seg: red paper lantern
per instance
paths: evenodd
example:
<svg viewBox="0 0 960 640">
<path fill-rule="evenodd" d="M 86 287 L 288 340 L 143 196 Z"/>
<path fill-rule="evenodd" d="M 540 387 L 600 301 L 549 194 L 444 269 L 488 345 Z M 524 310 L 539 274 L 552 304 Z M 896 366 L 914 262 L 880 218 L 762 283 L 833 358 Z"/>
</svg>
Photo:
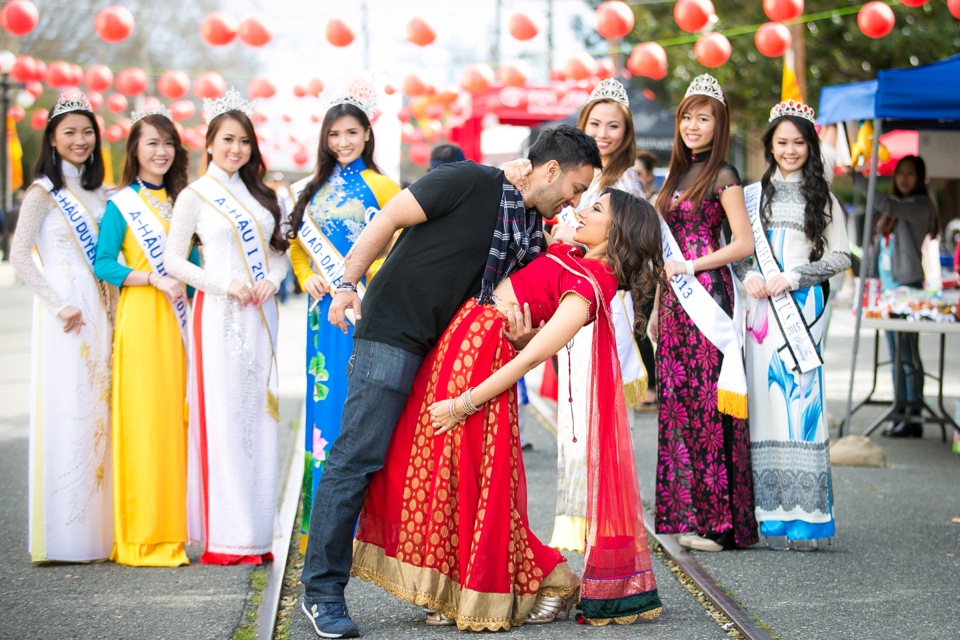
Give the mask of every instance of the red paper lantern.
<svg viewBox="0 0 960 640">
<path fill-rule="evenodd" d="M 434 29 L 421 18 L 415 17 L 408 22 L 406 29 L 406 37 L 408 41 L 419 46 L 426 46 L 433 43 L 436 38 L 436 33 Z"/>
<path fill-rule="evenodd" d="M 431 119 L 438 120 L 442 118 L 445 112 L 445 107 L 441 104 L 431 104 L 426 107 L 425 113 L 426 117 Z"/>
<path fill-rule="evenodd" d="M 325 34 L 328 41 L 335 46 L 340 47 L 345 47 L 352 43 L 355 37 L 354 32 L 348 27 L 344 21 L 338 18 L 331 18 L 328 22 L 326 27 Z"/>
<path fill-rule="evenodd" d="M 498 75 L 501 83 L 506 86 L 523 87 L 527 82 L 531 72 L 529 65 L 525 62 L 521 60 L 515 60 L 507 63 L 500 67 Z"/>
<path fill-rule="evenodd" d="M 674 8 L 674 15 L 675 21 L 681 29 L 690 33 L 695 33 L 700 31 L 707 26 L 710 16 L 716 13 L 710 0 L 679 0 Z"/>
<path fill-rule="evenodd" d="M 32 128 L 35 130 L 42 130 L 46 125 L 48 117 L 48 110 L 40 108 L 36 110 L 31 117 L 30 123 Z"/>
<path fill-rule="evenodd" d="M 536 36 L 538 32 L 538 27 L 524 12 L 516 12 L 510 18 L 508 22 L 508 29 L 512 37 L 520 41 L 530 40 Z"/>
<path fill-rule="evenodd" d="M 609 58 L 602 58 L 597 60 L 597 67 L 596 74 L 597 78 L 601 80 L 613 77 L 616 73 L 616 69 L 613 61 Z"/>
<path fill-rule="evenodd" d="M 263 15 L 255 15 L 247 18 L 240 23 L 238 33 L 241 40 L 246 45 L 254 47 L 259 47 L 269 43 L 273 36 L 273 30 L 269 23 L 269 19 Z"/>
<path fill-rule="evenodd" d="M 96 17 L 94 26 L 97 33 L 102 40 L 109 43 L 117 43 L 126 40 L 134 31 L 135 23 L 133 14 L 123 6 L 109 6 L 99 11 Z"/>
<path fill-rule="evenodd" d="M 410 97 L 416 97 L 428 93 L 428 83 L 421 78 L 417 73 L 410 73 L 405 76 L 402 83 L 404 94 Z"/>
<path fill-rule="evenodd" d="M 193 85 L 193 92 L 199 98 L 208 98 L 213 99 L 221 97 L 226 91 L 226 84 L 222 77 L 218 73 L 210 71 L 200 73 L 194 80 Z"/>
<path fill-rule="evenodd" d="M 31 32 L 37 25 L 39 18 L 39 14 L 38 10 L 34 4 L 28 0 L 13 0 L 0 9 L 0 25 L 8 32 L 15 36 L 22 36 Z"/>
<path fill-rule="evenodd" d="M 401 127 L 401 142 L 405 144 L 411 144 L 422 140 L 422 134 L 412 123 L 406 122 Z"/>
<path fill-rule="evenodd" d="M 265 123 L 269 120 L 262 112 L 258 111 L 254 111 L 253 115 L 251 118 L 251 122 L 255 125 L 260 125 Z"/>
<path fill-rule="evenodd" d="M 236 18 L 232 14 L 222 11 L 212 11 L 200 22 L 200 35 L 206 43 L 212 46 L 223 46 L 228 44 L 234 40 L 239 29 L 239 24 Z"/>
<path fill-rule="evenodd" d="M 117 124 L 113 124 L 105 129 L 104 136 L 107 141 L 111 143 L 115 143 L 119 141 L 123 136 L 123 131 L 121 127 Z"/>
<path fill-rule="evenodd" d="M 947 6 L 949 11 L 955 18 L 960 19 L 960 0 L 947 0 Z"/>
<path fill-rule="evenodd" d="M 52 62 L 47 68 L 45 75 L 45 80 L 48 86 L 55 89 L 61 89 L 69 85 L 72 79 L 73 71 L 69 63 L 61 60 Z"/>
<path fill-rule="evenodd" d="M 310 118 L 311 122 L 316 123 L 314 124 L 320 123 L 321 119 L 319 115 L 314 113 L 315 114 L 311 114 Z"/>
<path fill-rule="evenodd" d="M 131 68 L 120 71 L 116 76 L 115 83 L 116 89 L 127 96 L 136 96 L 141 94 L 147 89 L 148 83 L 148 78 L 146 74 L 142 69 L 136 68 Z"/>
<path fill-rule="evenodd" d="M 293 161 L 299 166 L 303 166 L 307 164 L 309 160 L 309 156 L 305 149 L 301 148 L 296 151 L 293 155 Z"/>
<path fill-rule="evenodd" d="M 128 103 L 127 98 L 123 95 L 119 93 L 114 93 L 107 97 L 106 102 L 107 109 L 112 113 L 117 114 L 123 113 L 127 109 Z"/>
<path fill-rule="evenodd" d="M 76 64 L 70 64 L 69 69 L 68 86 L 78 87 L 83 80 L 84 74 L 82 67 Z"/>
<path fill-rule="evenodd" d="M 8 108 L 7 115 L 11 118 L 16 122 L 22 121 L 25 116 L 25 112 L 24 108 L 18 105 L 14 105 Z"/>
<path fill-rule="evenodd" d="M 426 166 L 429 162 L 431 151 L 431 147 L 427 144 L 422 142 L 418 142 L 411 145 L 409 151 L 409 159 L 414 165 L 421 166 Z"/>
<path fill-rule="evenodd" d="M 772 22 L 762 25 L 755 35 L 755 44 L 759 52 L 768 57 L 778 57 L 784 55 L 791 45 L 792 38 L 789 29 L 782 24 L 775 22 Z"/>
<path fill-rule="evenodd" d="M 170 70 L 163 73 L 157 81 L 157 88 L 160 94 L 167 99 L 174 100 L 181 98 L 186 95 L 190 88 L 190 78 L 185 72 L 178 70 Z"/>
<path fill-rule="evenodd" d="M 615 39 L 624 37 L 633 30 L 635 19 L 633 12 L 626 3 L 618 0 L 610 0 L 601 3 L 596 9 L 597 25 L 597 32 L 606 39 Z"/>
<path fill-rule="evenodd" d="M 309 93 L 315 97 L 319 97 L 322 92 L 324 88 L 323 82 L 318 78 L 313 78 L 308 81 L 307 89 Z"/>
<path fill-rule="evenodd" d="M 169 109 L 170 110 L 172 119 L 177 122 L 186 120 L 193 116 L 196 108 L 193 102 L 189 100 L 178 100 L 170 104 Z"/>
<path fill-rule="evenodd" d="M 802 15 L 804 8 L 804 0 L 763 0 L 763 9 L 768 18 L 772 21 L 777 22 L 784 22 L 794 20 Z"/>
<path fill-rule="evenodd" d="M 84 83 L 89 90 L 102 92 L 110 88 L 114 79 L 114 74 L 108 67 L 102 64 L 94 64 L 89 67 L 84 76 Z"/>
<path fill-rule="evenodd" d="M 33 62 L 34 67 L 33 78 L 31 79 L 41 82 L 45 80 L 47 67 L 46 63 L 40 60 L 34 59 Z"/>
<path fill-rule="evenodd" d="M 272 82 L 263 75 L 260 75 L 253 78 L 248 85 L 247 93 L 252 98 L 260 98 L 267 99 L 273 97 L 276 93 L 276 88 Z"/>
<path fill-rule="evenodd" d="M 731 52 L 731 46 L 728 39 L 720 33 L 712 32 L 701 37 L 694 45 L 694 52 L 698 61 L 705 66 L 712 68 L 721 66 L 729 59 Z"/>
<path fill-rule="evenodd" d="M 629 57 L 626 65 L 628 70 L 634 75 L 648 77 L 655 80 L 660 80 L 667 76 L 667 58 L 666 53 L 662 46 L 653 42 L 648 42 L 636 46 Z"/>
<path fill-rule="evenodd" d="M 484 92 L 493 84 L 494 76 L 492 69 L 488 65 L 481 63 L 475 63 L 467 66 L 461 78 L 461 86 L 467 91 L 472 94 L 478 94 Z"/>
<path fill-rule="evenodd" d="M 128 137 L 129 135 L 132 124 L 131 120 L 129 118 L 125 118 L 118 121 L 117 124 L 121 129 L 123 137 Z"/>
<path fill-rule="evenodd" d="M 922 6 L 928 2 L 928 0 L 900 0 L 901 3 L 907 6 L 912 7 L 918 7 Z"/>
<path fill-rule="evenodd" d="M 306 96 L 308 92 L 307 88 L 302 85 L 298 84 L 294 86 L 293 91 L 294 95 L 298 98 L 302 98 Z"/>
<path fill-rule="evenodd" d="M 395 86 L 391 84 L 386 84 L 383 90 L 386 95 L 393 95 L 395 94 L 397 90 Z"/>
<path fill-rule="evenodd" d="M 895 25 L 895 17 L 891 8 L 882 2 L 876 1 L 866 3 L 860 10 L 857 17 L 857 24 L 863 34 L 871 38 L 880 38 L 885 36 L 891 32 Z"/>
<path fill-rule="evenodd" d="M 25 90 L 36 98 L 39 98 L 42 94 L 44 90 L 42 83 L 32 80 L 25 83 Z"/>
<path fill-rule="evenodd" d="M 10 77 L 17 82 L 26 82 L 44 80 L 36 77 L 38 68 L 36 62 L 32 57 L 25 55 L 19 55 L 16 59 L 10 70 Z"/>
<path fill-rule="evenodd" d="M 103 105 L 104 101 L 103 95 L 97 91 L 88 91 L 86 94 L 88 100 L 91 106 L 92 110 L 96 111 Z"/>
<path fill-rule="evenodd" d="M 597 67 L 595 59 L 587 53 L 583 52 L 574 56 L 568 60 L 564 66 L 563 70 L 566 76 L 574 80 L 584 80 L 595 75 Z"/>
<path fill-rule="evenodd" d="M 95 114 L 94 117 L 95 118 L 97 127 L 100 132 L 104 131 L 106 126 L 103 118 L 100 114 Z"/>
</svg>

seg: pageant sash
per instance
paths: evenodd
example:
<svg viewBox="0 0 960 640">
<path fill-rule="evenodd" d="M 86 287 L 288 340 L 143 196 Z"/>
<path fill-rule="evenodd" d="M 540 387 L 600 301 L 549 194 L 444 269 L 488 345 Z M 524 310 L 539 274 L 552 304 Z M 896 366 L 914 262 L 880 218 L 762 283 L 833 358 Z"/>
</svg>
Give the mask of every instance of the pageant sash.
<svg viewBox="0 0 960 640">
<path fill-rule="evenodd" d="M 116 192 L 111 199 L 117 207 L 131 231 L 153 272 L 160 276 L 168 276 L 163 259 L 167 236 L 164 226 L 136 190 L 129 186 Z M 188 352 L 188 305 L 186 299 L 182 297 L 175 302 L 169 302 L 177 320 L 185 350 Z"/>
<path fill-rule="evenodd" d="M 310 180 L 312 176 L 308 176 L 300 180 L 289 185 L 289 191 L 295 204 L 298 201 L 300 197 Z"/>
<path fill-rule="evenodd" d="M 570 227 L 576 229 L 580 223 L 576 213 L 573 207 L 568 206 L 562 208 L 555 218 L 559 223 L 565 224 Z"/>
<path fill-rule="evenodd" d="M 790 290 L 768 298 L 769 306 L 773 311 L 791 358 L 794 364 L 793 369 L 802 373 L 810 372 L 823 365 L 822 358 L 817 350 L 812 337 Z M 761 183 L 753 183 L 744 189 L 745 200 L 752 227 L 755 245 L 755 256 L 762 276 L 767 282 L 773 277 L 782 273 L 774 256 L 761 220 L 760 210 L 761 200 Z"/>
<path fill-rule="evenodd" d="M 35 181 L 47 190 L 64 216 L 71 231 L 71 235 L 93 274 L 98 240 L 98 227 L 92 216 L 77 197 L 65 186 L 59 189 L 54 189 L 52 182 L 45 176 L 41 176 Z"/>
<path fill-rule="evenodd" d="M 345 270 L 345 259 L 332 242 L 325 236 L 316 223 L 305 210 L 297 236 L 300 243 L 312 261 L 315 268 L 325 279 L 331 292 L 339 285 L 343 278 Z M 357 294 L 362 300 L 365 290 L 364 284 L 357 283 Z"/>
<path fill-rule="evenodd" d="M 670 284 L 684 310 L 703 334 L 724 355 L 717 384 L 718 411 L 739 418 L 747 418 L 747 390 L 745 370 L 742 355 L 742 311 L 735 288 L 733 294 L 734 315 L 731 319 L 695 277 L 677 273 L 671 280 Z M 685 261 L 684 257 L 669 227 L 661 217 L 660 222 L 662 237 L 664 262 L 671 260 Z"/>
<path fill-rule="evenodd" d="M 215 178 L 209 175 L 204 175 L 189 186 L 208 204 L 230 222 L 233 228 L 241 254 L 247 267 L 250 285 L 265 279 L 269 269 L 267 246 L 263 238 L 262 232 L 254 216 L 236 200 L 232 194 Z M 272 363 L 267 392 L 267 410 L 274 419 L 279 420 L 277 349 L 278 323 L 278 309 L 275 296 L 270 296 L 264 304 L 258 307 L 261 317 L 271 339 Z"/>
</svg>

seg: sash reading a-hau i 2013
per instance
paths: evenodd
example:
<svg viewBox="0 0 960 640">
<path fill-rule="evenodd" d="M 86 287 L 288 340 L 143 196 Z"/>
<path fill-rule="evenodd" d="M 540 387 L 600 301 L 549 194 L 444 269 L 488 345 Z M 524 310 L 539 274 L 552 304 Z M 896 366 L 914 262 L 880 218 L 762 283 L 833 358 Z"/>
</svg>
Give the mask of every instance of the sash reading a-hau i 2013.
<svg viewBox="0 0 960 640">
<path fill-rule="evenodd" d="M 724 355 L 717 383 L 718 411 L 739 418 L 747 418 L 747 385 L 742 353 L 742 328 L 741 307 L 735 290 L 733 294 L 734 314 L 731 319 L 695 277 L 680 273 L 670 279 L 671 286 L 684 310 L 704 336 Z M 684 257 L 669 227 L 661 217 L 660 222 L 664 263 L 672 260 L 685 261 Z"/>
<path fill-rule="evenodd" d="M 264 241 L 262 232 L 254 216 L 214 177 L 206 175 L 189 186 L 210 206 L 229 221 L 234 230 L 239 250 L 246 264 L 250 286 L 265 278 L 269 270 L 267 245 Z M 268 382 L 267 397 L 267 407 L 271 416 L 279 421 L 277 351 L 278 308 L 275 296 L 270 296 L 258 309 L 270 336 L 273 354 L 271 372 Z"/>
</svg>

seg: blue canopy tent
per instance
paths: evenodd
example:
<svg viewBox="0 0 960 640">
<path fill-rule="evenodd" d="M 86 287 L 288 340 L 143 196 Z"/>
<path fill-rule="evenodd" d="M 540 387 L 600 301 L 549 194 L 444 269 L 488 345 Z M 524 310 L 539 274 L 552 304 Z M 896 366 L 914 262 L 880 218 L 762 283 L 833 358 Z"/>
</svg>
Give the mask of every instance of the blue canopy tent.
<svg viewBox="0 0 960 640">
<path fill-rule="evenodd" d="M 874 120 L 873 148 L 870 160 L 869 184 L 864 226 L 867 234 L 872 226 L 880 135 L 884 129 L 931 129 L 960 127 L 960 53 L 946 59 L 920 67 L 880 71 L 876 80 L 822 88 L 817 121 L 821 124 L 831 124 L 852 120 Z M 845 419 L 840 428 L 841 437 L 849 429 L 852 410 L 852 400 L 855 366 L 858 353 L 863 301 L 863 291 L 868 262 L 864 259 L 861 263 L 860 279 L 855 300 L 856 321 Z"/>
</svg>

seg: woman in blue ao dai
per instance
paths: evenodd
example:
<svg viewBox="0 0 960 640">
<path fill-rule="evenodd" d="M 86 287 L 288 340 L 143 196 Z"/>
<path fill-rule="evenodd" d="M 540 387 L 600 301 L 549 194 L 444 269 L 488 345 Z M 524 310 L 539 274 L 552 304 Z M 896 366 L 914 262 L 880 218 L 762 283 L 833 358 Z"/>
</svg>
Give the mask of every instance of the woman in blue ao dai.
<svg viewBox="0 0 960 640">
<path fill-rule="evenodd" d="M 752 456 L 757 520 L 767 545 L 776 549 L 812 550 L 818 548 L 818 540 L 831 538 L 835 532 L 823 375 L 818 355 L 824 330 L 829 278 L 845 270 L 850 263 L 843 213 L 826 180 L 811 108 L 784 102 L 772 109 L 770 124 L 762 138 L 768 166 L 760 182 L 757 216 L 776 267 L 761 273 L 758 258 L 751 267 L 746 260 L 735 267 L 748 293 L 746 355 Z M 789 317 L 795 307 L 803 321 L 791 327 Z M 798 365 L 808 347 L 812 357 L 808 366 Z M 757 239 L 757 257 L 764 248 L 763 238 Z M 780 296 L 787 291 L 795 306 Z M 788 342 L 787 333 L 799 336 Z"/>
<path fill-rule="evenodd" d="M 346 398 L 346 366 L 352 351 L 352 325 L 346 334 L 325 320 L 331 299 L 329 295 L 337 261 L 322 257 L 325 252 L 343 260 L 369 221 L 387 201 L 399 192 L 399 186 L 381 173 L 374 161 L 375 140 L 369 117 L 374 109 L 371 101 L 335 98 L 324 119 L 321 130 L 316 172 L 307 180 L 292 186 L 297 202 L 291 217 L 291 262 L 301 288 L 308 293 L 306 367 L 307 371 L 305 450 L 305 472 L 302 491 L 304 509 L 301 528 L 301 549 L 305 550 L 314 494 L 322 472 L 326 455 L 339 433 L 342 406 Z"/>
</svg>

